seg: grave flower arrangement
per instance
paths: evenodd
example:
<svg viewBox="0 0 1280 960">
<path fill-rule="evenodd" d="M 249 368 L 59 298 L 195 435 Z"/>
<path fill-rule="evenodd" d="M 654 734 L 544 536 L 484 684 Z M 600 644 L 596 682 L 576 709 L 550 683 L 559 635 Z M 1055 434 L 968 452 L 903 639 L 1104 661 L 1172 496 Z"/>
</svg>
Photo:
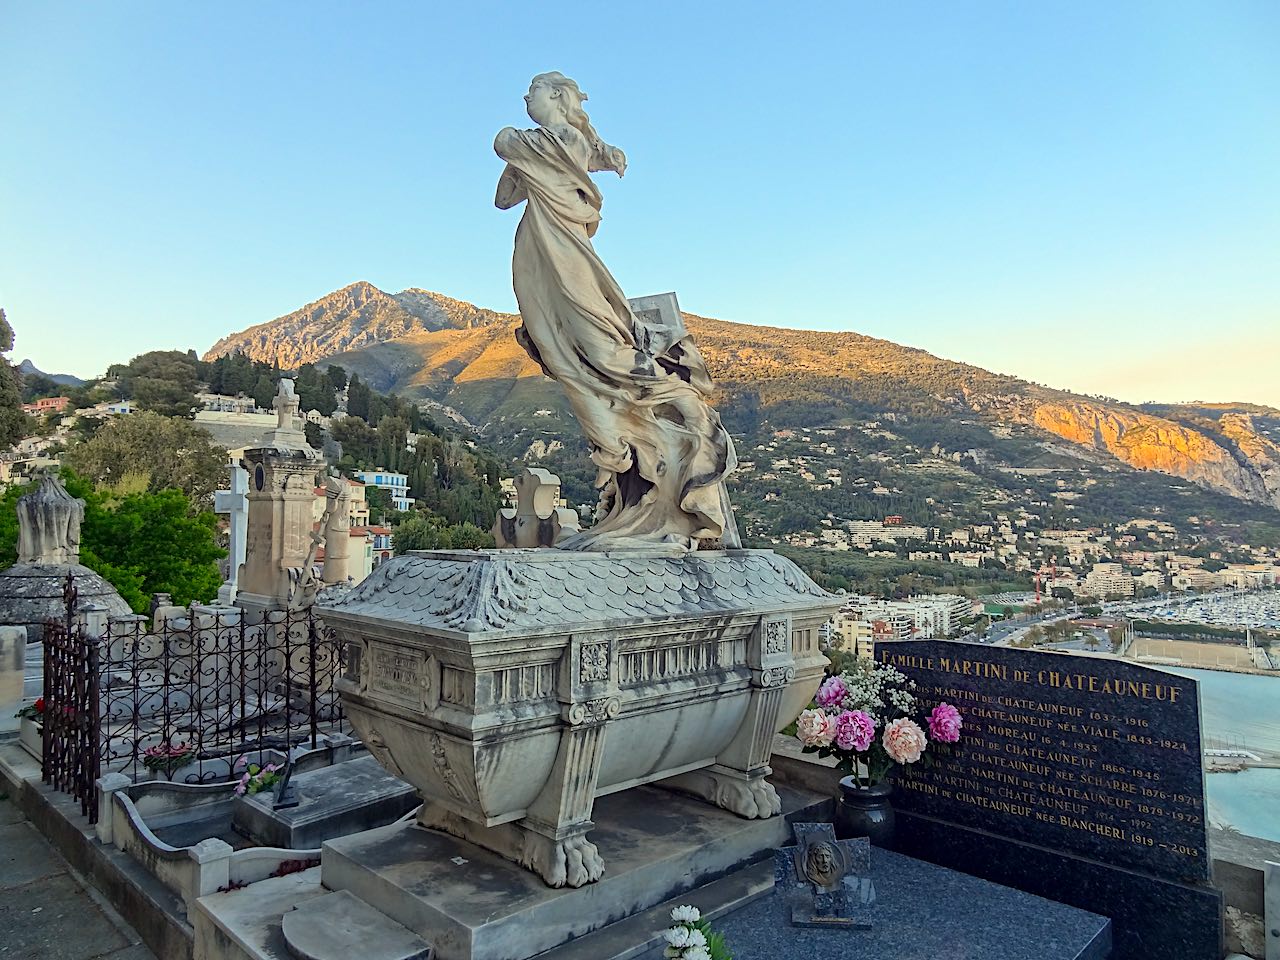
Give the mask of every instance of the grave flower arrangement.
<svg viewBox="0 0 1280 960">
<path fill-rule="evenodd" d="M 272 787 L 283 778 L 282 765 L 271 763 L 261 766 L 257 764 L 248 764 L 245 757 L 241 756 L 235 761 L 235 769 L 244 771 L 236 785 L 235 790 L 236 795 L 253 795 Z"/>
<path fill-rule="evenodd" d="M 707 922 L 701 919 L 700 911 L 694 906 L 677 906 L 670 911 L 674 924 L 663 933 L 665 944 L 663 956 L 669 960 L 733 960 L 722 935 L 712 930 Z"/>
<path fill-rule="evenodd" d="M 143 765 L 147 770 L 168 774 L 180 768 L 193 760 L 196 754 L 194 747 L 184 741 L 177 743 L 165 743 L 146 748 L 143 757 Z"/>
<path fill-rule="evenodd" d="M 38 724 L 43 720 L 45 705 L 44 698 L 40 697 L 34 703 L 26 705 L 21 708 L 16 712 L 15 717 L 29 719 Z"/>
<path fill-rule="evenodd" d="M 819 689 L 812 707 L 802 712 L 796 723 L 796 734 L 805 752 L 838 759 L 837 768 L 852 776 L 858 787 L 870 787 L 883 781 L 896 766 L 928 761 L 928 749 L 940 753 L 959 740 L 963 721 L 958 710 L 947 702 L 938 703 L 926 716 L 916 696 L 916 683 L 894 668 L 867 658 L 858 658 L 851 669 L 825 679 Z"/>
</svg>

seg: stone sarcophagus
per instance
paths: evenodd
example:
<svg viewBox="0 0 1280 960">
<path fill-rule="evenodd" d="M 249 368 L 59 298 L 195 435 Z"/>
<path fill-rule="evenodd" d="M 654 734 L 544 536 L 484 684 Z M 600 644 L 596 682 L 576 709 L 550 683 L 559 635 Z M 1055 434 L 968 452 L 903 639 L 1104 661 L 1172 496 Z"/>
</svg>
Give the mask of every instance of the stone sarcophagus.
<svg viewBox="0 0 1280 960">
<path fill-rule="evenodd" d="M 417 787 L 424 800 L 417 822 L 452 833 L 525 865 L 554 886 L 580 886 L 602 876 L 604 863 L 588 836 L 595 797 L 652 782 L 698 796 L 747 818 L 778 814 L 779 798 L 767 778 L 773 735 L 807 706 L 827 662 L 818 646 L 818 629 L 840 605 L 788 560 L 769 551 L 577 553 L 550 549 L 415 553 L 387 562 L 341 600 L 321 606 L 322 616 L 347 642 L 348 664 L 338 687 L 353 727 L 382 764 Z"/>
</svg>

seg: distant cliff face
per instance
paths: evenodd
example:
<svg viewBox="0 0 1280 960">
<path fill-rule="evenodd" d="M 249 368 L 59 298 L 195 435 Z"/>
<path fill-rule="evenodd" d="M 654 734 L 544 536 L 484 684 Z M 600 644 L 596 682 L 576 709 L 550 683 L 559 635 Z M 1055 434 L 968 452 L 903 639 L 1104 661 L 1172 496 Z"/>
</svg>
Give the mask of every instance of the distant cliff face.
<svg viewBox="0 0 1280 960">
<path fill-rule="evenodd" d="M 1223 431 L 1233 442 L 1223 443 L 1214 437 L 1174 421 L 1121 405 L 1111 406 L 1088 400 L 1061 400 L 1039 401 L 1030 397 L 1016 405 L 1026 421 L 1081 446 L 1107 452 L 1135 468 L 1172 474 L 1242 499 L 1280 507 L 1280 463 L 1274 457 L 1276 447 L 1254 430 L 1251 418 L 1232 415 L 1231 435 Z M 1268 445 L 1272 459 L 1268 462 Z"/>
<path fill-rule="evenodd" d="M 1238 451 L 1247 461 L 1254 472 L 1259 476 L 1271 502 L 1280 508 L 1280 445 L 1261 433 L 1251 414 L 1229 413 L 1224 415 L 1217 421 L 1222 434 L 1235 444 Z"/>
<path fill-rule="evenodd" d="M 1280 447 L 1259 430 L 1253 415 L 1280 417 L 1280 411 L 1219 405 L 1185 412 L 1175 407 L 1157 412 L 1047 389 L 886 341 L 852 333 L 820 332 L 748 325 L 685 315 L 716 382 L 757 393 L 763 407 L 784 402 L 832 407 L 855 401 L 865 409 L 937 414 L 974 414 L 999 422 L 1031 426 L 1139 469 L 1171 474 L 1241 499 L 1280 508 Z M 291 313 L 220 340 L 206 355 L 207 359 L 238 350 L 253 358 L 289 367 L 329 359 L 355 372 L 376 387 L 447 404 L 469 420 L 493 430 L 513 430 L 559 406 L 558 397 L 511 336 L 519 318 L 415 288 L 392 295 L 360 281 Z"/>
</svg>

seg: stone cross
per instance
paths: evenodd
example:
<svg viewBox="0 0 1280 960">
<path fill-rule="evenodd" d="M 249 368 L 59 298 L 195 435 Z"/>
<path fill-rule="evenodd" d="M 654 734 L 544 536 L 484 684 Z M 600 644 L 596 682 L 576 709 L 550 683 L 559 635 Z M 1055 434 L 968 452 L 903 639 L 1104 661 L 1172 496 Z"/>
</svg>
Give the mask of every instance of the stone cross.
<svg viewBox="0 0 1280 960">
<path fill-rule="evenodd" d="M 283 450 L 295 450 L 312 451 L 306 440 L 305 431 L 300 413 L 300 401 L 294 389 L 294 380 L 282 377 L 278 386 L 278 392 L 272 403 L 277 415 L 277 426 L 267 433 L 263 440 L 265 446 Z"/>
<path fill-rule="evenodd" d="M 837 840 L 831 823 L 797 823 L 793 825 L 797 845 L 775 851 L 775 888 L 790 907 L 792 926 L 843 929 L 869 929 L 871 907 L 874 902 L 874 889 L 870 876 L 870 841 L 866 838 Z"/>
<path fill-rule="evenodd" d="M 248 472 L 238 463 L 230 463 L 229 468 L 229 489 L 215 492 L 215 512 L 229 516 L 229 566 L 227 579 L 218 591 L 218 602 L 229 605 L 234 602 L 241 566 L 245 562 L 248 513 L 248 501 L 249 479 Z"/>
<path fill-rule="evenodd" d="M 499 510 L 492 531 L 498 548 L 551 547 L 564 538 L 579 531 L 579 518 L 573 510 L 557 506 L 560 498 L 560 482 L 558 477 L 543 468 L 527 468 L 514 481 L 517 493 L 517 507 Z"/>
<path fill-rule="evenodd" d="M 281 378 L 278 385 L 278 392 L 272 403 L 273 408 L 277 415 L 277 430 L 293 430 L 300 429 L 298 422 L 300 407 L 300 401 L 294 390 L 294 380 L 287 378 Z"/>
</svg>

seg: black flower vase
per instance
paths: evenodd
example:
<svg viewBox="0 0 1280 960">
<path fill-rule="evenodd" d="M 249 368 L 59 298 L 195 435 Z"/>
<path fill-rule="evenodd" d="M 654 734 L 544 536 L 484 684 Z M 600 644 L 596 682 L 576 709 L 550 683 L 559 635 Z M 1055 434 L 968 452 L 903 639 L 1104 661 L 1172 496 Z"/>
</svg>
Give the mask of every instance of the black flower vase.
<svg viewBox="0 0 1280 960">
<path fill-rule="evenodd" d="M 892 850 L 895 831 L 895 815 L 891 804 L 892 784 L 884 782 L 867 787 L 860 786 L 853 776 L 847 776 L 840 781 L 834 820 L 835 835 L 841 840 L 868 836 L 872 845 Z"/>
</svg>

